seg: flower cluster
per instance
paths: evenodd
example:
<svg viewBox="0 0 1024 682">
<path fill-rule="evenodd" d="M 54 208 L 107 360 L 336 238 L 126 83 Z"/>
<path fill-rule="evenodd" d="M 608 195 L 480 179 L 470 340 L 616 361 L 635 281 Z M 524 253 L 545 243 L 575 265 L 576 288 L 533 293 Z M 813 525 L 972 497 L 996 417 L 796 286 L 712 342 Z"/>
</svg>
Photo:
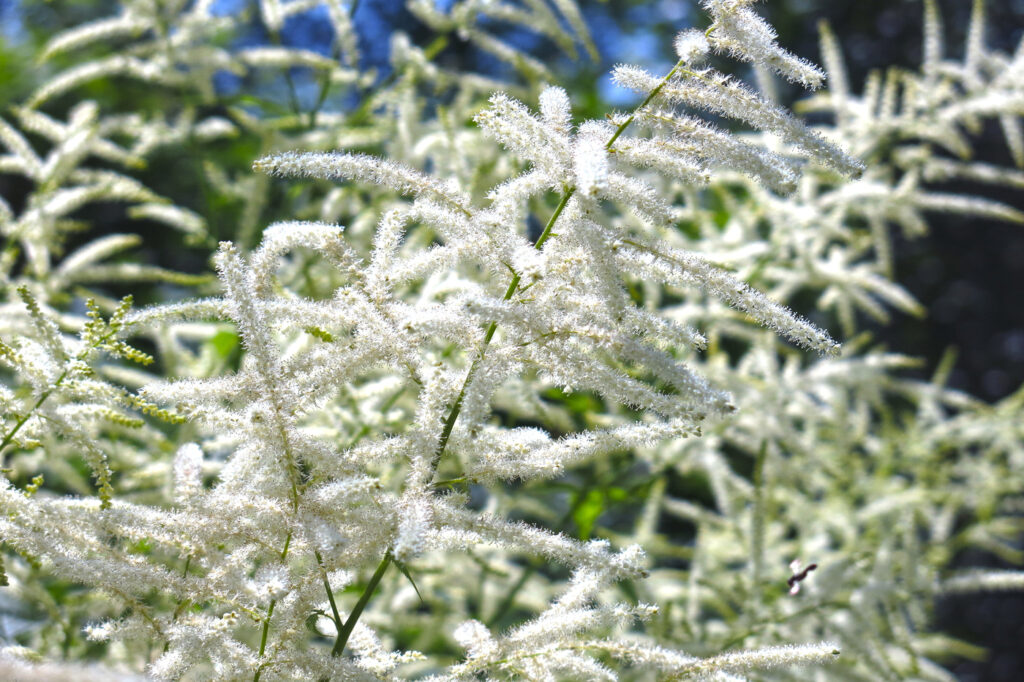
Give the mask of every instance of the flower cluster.
<svg viewBox="0 0 1024 682">
<path fill-rule="evenodd" d="M 679 61 L 665 75 L 619 64 L 612 78 L 639 96 L 632 110 L 580 121 L 548 66 L 503 40 L 493 21 L 535 28 L 571 56 L 596 50 L 575 2 L 410 1 L 407 8 L 437 35 L 426 49 L 395 37 L 391 75 L 378 82 L 359 68 L 353 3 L 261 0 L 257 18 L 214 11 L 212 2 L 139 2 L 50 39 L 41 57 L 55 61 L 113 40 L 128 46 L 58 71 L 0 126 L 0 168 L 32 185 L 25 202 L 0 201 L 1 362 L 1 574 L 22 611 L 49 613 L 18 640 L 45 656 L 104 657 L 104 663 L 164 680 L 775 679 L 794 666 L 827 666 L 855 679 L 948 679 L 929 631 L 929 600 L 947 593 L 1021 588 L 1019 571 L 949 571 L 954 551 L 977 546 L 1014 560 L 1024 443 L 1021 394 L 990 408 L 944 386 L 948 366 L 924 383 L 899 374 L 913 360 L 876 349 L 856 334 L 861 312 L 884 320 L 893 308 L 917 314 L 922 306 L 892 280 L 891 227 L 920 235 L 930 209 L 1020 221 L 1019 211 L 994 201 L 930 190 L 926 183 L 953 178 L 1021 186 L 1021 171 L 970 161 L 970 135 L 984 119 L 998 119 L 1017 165 L 1024 166 L 1020 113 L 1024 49 L 1011 58 L 986 48 L 979 0 L 963 62 L 944 60 L 938 9 L 926 1 L 924 68 L 871 78 L 859 96 L 849 88 L 836 38 L 823 26 L 824 71 L 787 52 L 748 0 L 704 0 L 708 29 L 683 31 L 674 42 Z M 233 210 L 233 239 L 211 249 L 215 278 L 188 275 L 128 261 L 138 237 L 108 234 L 63 253 L 77 211 L 95 202 L 128 201 L 128 218 L 174 227 L 199 248 L 224 235 L 211 217 L 170 201 L 132 175 L 166 149 L 214 143 L 259 151 L 251 172 L 220 158 L 201 167 L 205 190 Z M 100 102 L 79 102 L 62 119 L 46 108 L 95 81 L 116 78 L 178 93 L 183 103 L 174 121 L 163 110 L 106 111 Z M 769 95 L 710 65 L 716 54 L 812 88 L 822 87 L 797 110 L 828 113 L 834 124 L 813 129 Z M 502 84 L 434 62 L 453 38 L 507 61 L 524 80 Z M 219 71 L 252 79 L 277 72 L 289 109 L 228 101 L 213 83 Z M 279 44 L 287 19 L 319 7 L 335 32 L 332 58 Z M 112 281 L 193 287 L 194 296 L 133 310 L 105 294 Z M 8 647 L 0 662 L 21 674 L 92 675 L 92 669 L 32 664 L 23 648 Z M 273 44 L 238 48 L 218 36 L 259 20 Z M 333 87 L 362 96 L 354 111 L 321 111 Z M 817 297 L 816 324 L 787 307 L 808 291 Z M 318 95 L 304 103 L 299 77 Z M 849 339 L 841 347 L 822 320 Z"/>
</svg>

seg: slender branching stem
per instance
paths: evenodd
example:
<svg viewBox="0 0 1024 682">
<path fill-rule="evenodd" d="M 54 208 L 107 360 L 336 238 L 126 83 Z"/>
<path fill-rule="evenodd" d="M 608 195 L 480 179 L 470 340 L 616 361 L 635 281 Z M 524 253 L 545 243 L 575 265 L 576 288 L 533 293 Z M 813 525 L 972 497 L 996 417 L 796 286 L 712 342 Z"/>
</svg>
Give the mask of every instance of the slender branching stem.
<svg viewBox="0 0 1024 682">
<path fill-rule="evenodd" d="M 536 572 L 540 567 L 540 563 L 534 558 L 529 565 L 523 569 L 518 580 L 506 594 L 501 602 L 494 612 L 486 622 L 487 627 L 494 627 L 514 604 L 517 596 L 527 582 Z M 560 530 L 564 528 L 586 500 L 586 495 L 579 494 L 555 526 L 555 529 Z"/>
<path fill-rule="evenodd" d="M 325 568 L 321 555 L 318 550 L 313 550 L 320 569 L 323 583 L 331 608 L 335 625 L 340 634 L 343 628 L 343 624 Z M 395 403 L 404 392 L 403 388 L 390 397 L 384 404 L 381 409 L 382 413 L 386 413 Z M 370 432 L 370 427 L 364 425 L 356 435 L 349 447 L 353 447 L 359 440 Z M 389 555 L 384 558 L 390 560 Z M 376 583 L 372 583 L 375 589 Z M 352 626 L 353 628 L 355 623 L 353 620 Z M 342 644 L 342 651 L 345 645 Z"/>
<path fill-rule="evenodd" d="M 493 321 L 488 325 L 480 351 L 472 363 L 457 397 L 445 421 L 437 450 L 432 461 L 432 470 L 435 474 L 461 410 L 466 390 L 482 360 L 485 350 L 490 343 L 496 331 L 497 323 Z M 545 241 L 551 236 L 553 227 L 576 189 L 567 187 L 563 193 L 560 201 L 534 246 L 538 250 L 542 248 Z M 504 302 L 510 300 L 518 289 L 521 279 L 519 273 L 514 273 L 503 297 Z"/>
<path fill-rule="evenodd" d="M 290 67 L 284 67 L 284 76 L 287 86 L 290 107 L 294 116 L 299 116 L 301 112 L 300 104 L 298 99 L 297 90 L 291 72 Z M 282 44 L 280 33 L 276 30 L 272 30 L 269 37 L 275 46 L 281 46 Z"/>
<path fill-rule="evenodd" d="M 685 62 L 681 59 L 652 90 L 642 102 L 633 111 L 622 124 L 620 124 L 615 132 L 606 144 L 606 148 L 610 149 L 614 143 L 618 138 L 633 121 L 637 113 L 649 104 L 678 71 L 684 67 Z"/>
<path fill-rule="evenodd" d="M 384 402 L 379 409 L 380 414 L 387 414 L 405 391 L 407 387 L 403 387 Z M 354 436 L 346 449 L 351 449 L 356 445 L 367 435 L 371 432 L 371 428 L 368 424 L 364 424 Z"/>
<path fill-rule="evenodd" d="M 6 446 L 9 445 L 15 436 L 22 427 L 31 417 L 56 390 L 62 384 L 68 373 L 65 369 L 57 379 L 52 387 L 43 393 L 36 402 L 31 409 L 20 417 L 12 428 L 0 442 L 0 454 Z"/>
<path fill-rule="evenodd" d="M 438 448 L 432 463 L 435 473 L 462 407 L 466 389 L 481 361 L 484 351 L 491 341 L 498 325 L 492 321 L 488 326 L 481 349 L 471 365 L 460 391 L 445 422 Z M 632 122 L 638 112 L 653 100 L 661 90 L 685 64 L 681 59 L 648 95 L 618 127 L 604 147 L 609 150 L 613 144 Z M 559 202 L 534 246 L 538 250 L 542 249 L 545 242 L 552 236 L 554 226 L 577 189 L 572 186 L 565 186 Z M 520 273 L 515 272 L 502 300 L 509 301 L 517 291 L 520 283 Z"/>
<path fill-rule="evenodd" d="M 172 621 L 176 621 L 187 605 L 192 602 L 187 598 L 185 599 L 179 599 L 172 617 Z M 183 578 L 187 578 L 192 558 L 191 553 L 186 559 L 182 575 Z M 165 643 L 163 650 L 164 654 L 168 651 L 170 643 L 169 638 Z"/>
<path fill-rule="evenodd" d="M 276 599 L 272 599 L 269 604 L 266 615 L 263 620 L 261 639 L 258 657 L 263 659 L 266 647 L 271 619 L 276 605 Z M 290 544 L 292 537 L 292 533 L 288 532 L 285 543 L 281 553 L 282 562 L 287 556 L 290 548 Z M 253 682 L 259 682 L 265 663 L 261 663 L 254 674 Z"/>
<path fill-rule="evenodd" d="M 362 594 L 343 625 L 339 630 L 331 655 L 337 657 L 343 652 L 349 638 L 361 614 L 370 600 L 377 586 L 384 575 L 392 560 L 390 551 L 384 557 L 365 588 Z"/>
<path fill-rule="evenodd" d="M 319 85 L 317 99 L 313 107 L 310 109 L 308 117 L 307 130 L 315 130 L 317 123 L 317 118 L 322 107 L 326 100 L 330 87 L 330 73 L 325 70 L 319 80 Z M 336 42 L 332 53 L 332 57 L 336 62 L 340 57 L 340 49 Z"/>
<path fill-rule="evenodd" d="M 292 494 L 292 510 L 293 514 L 297 512 L 299 504 L 298 481 L 298 473 L 294 456 L 288 440 L 287 434 L 282 427 L 280 432 L 284 446 Z M 262 659 L 264 655 L 272 616 L 277 600 L 271 599 L 267 612 L 263 620 L 260 649 L 258 656 Z M 287 558 L 293 533 L 289 531 L 280 555 L 282 562 Z M 252 682 L 259 682 L 264 663 L 257 668 Z M 325 575 L 324 580 L 328 593 L 333 602 L 333 596 Z M 275 402 L 275 409 L 280 413 L 280 406 Z"/>
<path fill-rule="evenodd" d="M 264 622 L 261 637 L 259 652 L 259 658 L 262 658 L 265 652 L 269 629 L 269 624 L 276 604 L 276 600 L 271 600 Z M 264 664 L 261 663 L 254 674 L 253 682 L 259 682 L 263 669 Z"/>
<path fill-rule="evenodd" d="M 462 408 L 467 387 L 473 378 L 497 329 L 497 322 L 493 321 L 488 324 L 480 350 L 472 362 L 457 396 L 444 423 L 438 446 L 431 463 L 431 472 L 436 473 Z M 339 634 L 332 652 L 333 657 L 340 655 L 359 616 L 391 562 L 390 552 L 384 557 Z M 638 112 L 649 103 L 684 64 L 681 59 L 662 80 L 620 125 L 606 144 L 606 149 L 610 149 L 612 145 L 631 123 Z M 544 244 L 553 234 L 553 228 L 576 191 L 576 187 L 566 185 L 555 209 L 534 245 L 534 249 L 541 250 Z M 513 277 L 503 297 L 504 302 L 510 300 L 518 290 L 521 279 L 520 273 L 513 272 Z M 442 35 L 435 40 L 435 44 L 446 38 Z M 437 50 L 443 49 L 444 41 Z M 432 51 L 431 56 L 437 52 Z"/>
<path fill-rule="evenodd" d="M 362 97 L 362 102 L 348 120 L 351 125 L 362 123 L 369 115 L 374 105 L 374 101 L 369 92 Z M 441 32 L 423 51 L 425 60 L 429 62 L 448 46 L 449 40 L 447 32 Z M 393 84 L 406 72 L 407 65 L 400 70 L 392 70 L 377 86 L 377 91 L 382 90 Z"/>
<path fill-rule="evenodd" d="M 391 562 L 391 553 L 386 554 L 345 623 L 341 626 L 341 621 L 327 575 L 324 571 L 318 552 L 317 557 L 323 573 L 323 581 L 338 629 L 338 636 L 332 651 L 332 656 L 339 656 L 345 648 L 348 638 L 358 619 Z M 425 57 L 429 62 L 448 45 L 449 38 L 445 32 L 435 38 L 424 50 Z M 446 423 L 443 441 L 446 444 L 461 406 L 465 385 L 457 400 L 458 409 L 454 409 Z M 361 106 L 351 117 L 352 123 L 360 121 L 369 114 L 372 99 L 366 95 Z M 317 104 L 310 113 L 310 128 L 314 127 L 316 115 L 326 96 L 326 87 L 322 82 Z M 369 427 L 363 426 L 354 438 L 350 448 L 370 432 Z M 386 87 L 396 81 L 400 74 L 394 71 L 379 85 Z M 359 0 L 354 1 L 349 15 L 354 17 L 359 5 Z M 387 406 L 393 405 L 404 391 L 404 389 L 393 396 Z M 487 343 L 493 335 L 495 324 L 488 329 Z M 514 294 L 515 289 L 511 288 L 506 294 L 506 300 Z M 435 459 L 439 460 L 444 448 L 442 444 Z M 514 284 L 518 286 L 518 275 Z M 257 677 L 253 682 L 259 682 Z"/>
<path fill-rule="evenodd" d="M 12 428 L 0 442 L 0 456 L 7 446 L 11 443 L 18 432 L 31 417 L 63 383 L 69 374 L 69 369 L 65 368 L 55 381 L 53 385 L 40 395 L 35 404 L 25 414 L 21 415 Z M 101 337 L 88 348 L 82 351 L 75 359 L 79 361 L 83 360 L 88 352 L 98 347 L 115 336 L 117 332 L 111 331 Z"/>
<path fill-rule="evenodd" d="M 327 593 L 334 623 L 340 633 L 342 626 L 342 621 L 337 607 L 329 581 L 322 557 L 318 549 L 313 551 L 318 564 L 325 590 Z"/>
<path fill-rule="evenodd" d="M 309 118 L 307 129 L 311 130 L 315 129 L 317 121 L 317 117 L 326 99 L 330 86 L 330 72 L 325 70 L 320 79 L 318 96 L 315 104 L 309 113 Z M 332 58 L 336 61 L 340 60 L 341 54 L 340 38 L 336 34 L 332 54 Z M 360 0 L 354 0 L 349 11 L 350 20 L 354 21 L 355 15 L 359 8 Z"/>
</svg>

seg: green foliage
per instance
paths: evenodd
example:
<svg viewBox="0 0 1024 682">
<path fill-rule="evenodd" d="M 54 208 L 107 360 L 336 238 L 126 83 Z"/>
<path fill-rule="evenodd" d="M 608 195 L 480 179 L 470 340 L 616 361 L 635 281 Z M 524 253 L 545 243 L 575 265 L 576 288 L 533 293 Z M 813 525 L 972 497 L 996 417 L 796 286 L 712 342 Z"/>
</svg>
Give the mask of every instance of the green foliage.
<svg viewBox="0 0 1024 682">
<path fill-rule="evenodd" d="M 786 51 L 746 0 L 703 0 L 708 25 L 677 36 L 678 64 L 664 75 L 621 64 L 613 77 L 638 95 L 631 111 L 612 114 L 587 81 L 562 90 L 554 67 L 504 41 L 501 24 L 532 28 L 571 60 L 596 50 L 574 1 L 406 3 L 432 34 L 419 45 L 395 35 L 389 77 L 361 71 L 351 4 L 266 1 L 223 15 L 201 1 L 43 2 L 21 46 L 0 45 L 0 235 L 0 581 L 23 628 L 0 651 L 0 675 L 88 679 L 87 660 L 163 679 L 556 679 L 605 680 L 752 679 L 949 680 L 949 656 L 980 657 L 977 647 L 934 630 L 933 603 L 943 594 L 1024 588 L 1021 571 L 955 571 L 968 549 L 1023 564 L 1024 390 L 993 406 L 948 388 L 952 354 L 927 382 L 907 378 L 916 360 L 875 347 L 863 323 L 927 310 L 893 279 L 892 230 L 923 239 L 932 212 L 1022 222 L 1014 207 L 933 187 L 952 178 L 1015 189 L 1024 186 L 1024 49 L 1011 56 L 986 46 L 984 3 L 976 1 L 963 59 L 948 58 L 936 3 L 924 2 L 924 65 L 872 74 L 860 89 L 848 81 L 837 35 L 821 26 L 824 71 Z M 330 58 L 279 43 L 286 19 L 319 4 L 336 34 Z M 454 66 L 448 51 L 467 44 L 508 64 L 513 81 L 501 82 Z M 1014 168 L 974 161 L 974 139 L 989 121 L 999 125 Z M 775 100 L 774 75 L 821 89 L 793 107 L 824 122 L 813 129 Z M 718 70 L 723 56 L 754 65 L 759 91 Z M 256 24 L 271 40 L 259 47 L 237 39 Z M 215 86 L 219 71 L 241 79 L 237 94 Z"/>
</svg>

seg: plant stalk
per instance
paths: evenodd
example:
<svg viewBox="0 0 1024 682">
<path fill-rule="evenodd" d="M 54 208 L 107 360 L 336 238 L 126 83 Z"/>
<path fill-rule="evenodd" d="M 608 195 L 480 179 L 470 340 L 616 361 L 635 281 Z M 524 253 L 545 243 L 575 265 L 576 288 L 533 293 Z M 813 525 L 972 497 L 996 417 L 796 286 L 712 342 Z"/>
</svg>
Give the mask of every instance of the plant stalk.
<svg viewBox="0 0 1024 682">
<path fill-rule="evenodd" d="M 479 366 L 484 354 L 496 331 L 497 322 L 493 321 L 488 324 L 480 351 L 472 363 L 457 397 L 445 421 L 437 450 L 431 462 L 432 472 L 436 473 L 463 405 L 466 390 Z M 391 556 L 389 552 L 383 559 L 339 633 L 332 651 L 332 656 L 337 656 L 342 653 L 353 628 L 359 617 L 391 562 Z M 605 146 L 609 150 L 612 145 L 632 122 L 636 114 L 652 100 L 683 65 L 681 59 L 648 95 L 640 105 L 636 107 L 627 119 L 620 124 Z M 566 185 L 558 204 L 534 245 L 535 249 L 540 250 L 553 233 L 554 226 L 575 192 L 577 187 Z M 503 297 L 504 302 L 510 300 L 519 288 L 521 277 L 519 273 L 513 272 L 513 277 Z"/>
<path fill-rule="evenodd" d="M 331 655 L 336 657 L 341 655 L 354 628 L 361 614 L 370 600 L 377 586 L 383 577 L 392 559 L 390 550 L 384 557 L 365 588 L 357 603 L 353 608 L 344 624 L 339 630 Z"/>
</svg>

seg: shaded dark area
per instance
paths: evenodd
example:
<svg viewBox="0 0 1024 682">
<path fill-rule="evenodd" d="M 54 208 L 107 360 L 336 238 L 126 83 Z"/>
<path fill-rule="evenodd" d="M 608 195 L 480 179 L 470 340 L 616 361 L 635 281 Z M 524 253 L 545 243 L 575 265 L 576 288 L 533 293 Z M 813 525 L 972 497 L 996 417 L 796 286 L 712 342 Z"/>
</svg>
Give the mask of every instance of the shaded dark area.
<svg viewBox="0 0 1024 682">
<path fill-rule="evenodd" d="M 991 402 L 1016 392 L 1024 382 L 1024 307 L 1019 300 L 1024 289 L 1024 226 L 941 214 L 929 216 L 931 231 L 926 237 L 907 240 L 898 235 L 894 249 L 896 279 L 922 303 L 929 313 L 923 320 L 897 314 L 887 326 L 876 326 L 876 336 L 894 350 L 925 359 L 921 376 L 929 376 L 949 347 L 958 351 L 950 385 Z M 922 55 L 921 22 L 923 3 L 915 1 L 843 0 L 821 3 L 791 0 L 763 5 L 779 30 L 781 42 L 803 56 L 818 58 L 816 23 L 825 18 L 837 34 L 845 52 L 852 88 L 872 70 L 892 65 L 916 68 Z M 982 660 L 946 661 L 956 676 L 965 682 L 1012 682 L 1024 678 L 1024 595 L 1006 593 L 950 596 L 936 603 L 935 618 L 938 629 L 989 650 Z M 1024 33 L 1024 0 L 988 1 L 987 45 L 1012 53 Z M 972 3 L 938 0 L 944 19 L 947 57 L 962 56 Z M 1013 167 L 999 126 L 991 124 L 973 142 L 977 160 Z M 1024 209 L 1024 192 L 958 183 L 935 187 L 941 191 L 975 193 Z M 1020 568 L 983 552 L 960 555 L 956 562 L 963 567 L 1007 569 Z"/>
<path fill-rule="evenodd" d="M 876 326 L 877 337 L 896 351 L 923 358 L 927 362 L 921 376 L 928 376 L 947 349 L 954 348 L 958 354 L 950 385 L 991 402 L 1007 396 L 1024 384 L 1024 309 L 1019 300 L 1024 288 L 1024 230 L 1020 225 L 937 214 L 930 216 L 931 232 L 926 238 L 908 240 L 897 237 L 895 278 L 925 306 L 929 316 L 919 320 L 897 314 L 889 325 Z M 872 70 L 894 65 L 917 69 L 922 55 L 921 24 L 923 3 L 917 1 L 841 0 L 821 4 L 792 0 L 762 6 L 779 31 L 781 42 L 800 55 L 818 58 L 816 22 L 826 19 L 837 34 L 845 52 L 852 88 Z M 988 1 L 987 45 L 1012 53 L 1024 33 L 1024 0 Z M 946 37 L 946 57 L 962 56 L 972 3 L 940 1 Z M 977 160 L 1013 167 L 999 126 L 988 125 L 981 137 L 973 139 Z M 965 184 L 937 185 L 937 190 L 978 194 L 1024 210 L 1024 192 Z"/>
<path fill-rule="evenodd" d="M 978 660 L 963 659 L 950 667 L 962 682 L 1017 682 L 1024 674 L 1024 652 L 1021 645 L 1024 640 L 1024 594 L 1017 593 L 948 595 L 935 604 L 935 616 L 938 625 L 944 632 L 987 649 L 987 656 Z M 1007 569 L 1019 568 L 980 552 L 970 552 L 959 558 L 962 564 L 976 568 Z"/>
<path fill-rule="evenodd" d="M 1024 381 L 1024 307 L 1019 302 L 1024 286 L 1024 235 L 1020 226 L 981 220 L 964 221 L 941 217 L 932 220 L 932 233 L 924 240 L 898 240 L 896 249 L 898 278 L 928 310 L 928 317 L 920 320 L 901 318 L 879 332 L 879 337 L 895 349 L 924 358 L 928 368 L 934 368 L 946 347 L 957 350 L 957 361 L 950 380 L 951 385 L 987 400 L 999 399 L 1016 391 Z M 1022 196 L 1004 196 L 1006 201 L 1020 206 Z"/>
</svg>

